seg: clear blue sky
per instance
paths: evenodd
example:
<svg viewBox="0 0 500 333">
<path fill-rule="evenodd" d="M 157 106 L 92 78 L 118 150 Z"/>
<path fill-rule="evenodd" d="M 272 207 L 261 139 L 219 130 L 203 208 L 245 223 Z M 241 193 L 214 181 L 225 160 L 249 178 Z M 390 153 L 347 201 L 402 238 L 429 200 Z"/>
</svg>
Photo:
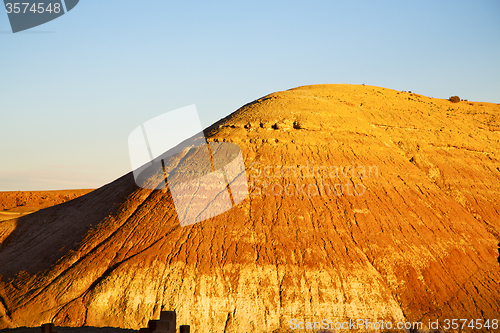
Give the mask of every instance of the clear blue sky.
<svg viewBox="0 0 500 333">
<path fill-rule="evenodd" d="M 195 103 L 203 126 L 207 126 L 248 102 L 272 92 L 309 84 L 328 83 L 368 84 L 400 90 L 408 90 L 432 97 L 445 98 L 455 95 L 474 101 L 500 102 L 500 2 L 496 0 L 485 1 L 252 1 L 82 0 L 72 11 L 58 19 L 25 32 L 11 34 L 6 12 L 0 12 L 0 190 L 31 190 L 99 187 L 130 171 L 127 142 L 129 133 L 141 123 L 163 113 Z"/>
</svg>

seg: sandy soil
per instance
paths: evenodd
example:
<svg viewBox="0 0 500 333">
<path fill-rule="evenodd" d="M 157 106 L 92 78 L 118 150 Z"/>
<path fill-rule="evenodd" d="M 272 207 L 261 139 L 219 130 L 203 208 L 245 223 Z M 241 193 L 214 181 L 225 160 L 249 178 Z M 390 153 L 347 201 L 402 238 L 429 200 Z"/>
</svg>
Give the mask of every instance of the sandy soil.
<svg viewBox="0 0 500 333">
<path fill-rule="evenodd" d="M 37 191 L 10 191 L 0 192 L 0 221 L 3 221 L 23 216 L 32 213 L 41 209 L 50 207 L 69 201 L 93 191 L 93 189 L 78 189 L 76 190 Z"/>
</svg>

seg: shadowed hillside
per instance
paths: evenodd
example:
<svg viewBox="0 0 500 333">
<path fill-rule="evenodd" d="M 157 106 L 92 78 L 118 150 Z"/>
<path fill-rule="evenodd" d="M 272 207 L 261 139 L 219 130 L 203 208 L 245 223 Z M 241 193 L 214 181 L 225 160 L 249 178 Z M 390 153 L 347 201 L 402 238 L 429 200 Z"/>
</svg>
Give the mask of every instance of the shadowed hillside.
<svg viewBox="0 0 500 333">
<path fill-rule="evenodd" d="M 317 321 L 326 318 L 335 321 L 363 318 L 388 321 L 423 321 L 448 318 L 493 319 L 500 313 L 500 266 L 497 260 L 500 232 L 500 106 L 492 103 L 452 102 L 373 86 L 322 85 L 301 87 L 268 95 L 244 106 L 205 130 L 209 142 L 234 142 L 241 147 L 251 194 L 234 209 L 208 220 L 185 227 L 180 227 L 169 190 L 146 190 L 135 185 L 132 173 L 66 204 L 55 206 L 17 219 L 0 222 L 0 327 L 36 326 L 52 321 L 59 326 L 110 326 L 138 329 L 163 309 L 176 310 L 178 321 L 189 324 L 194 332 L 286 332 L 290 327 L 290 320 Z M 165 168 L 171 173 L 182 161 L 172 159 Z M 188 152 L 181 163 L 190 162 Z"/>
</svg>

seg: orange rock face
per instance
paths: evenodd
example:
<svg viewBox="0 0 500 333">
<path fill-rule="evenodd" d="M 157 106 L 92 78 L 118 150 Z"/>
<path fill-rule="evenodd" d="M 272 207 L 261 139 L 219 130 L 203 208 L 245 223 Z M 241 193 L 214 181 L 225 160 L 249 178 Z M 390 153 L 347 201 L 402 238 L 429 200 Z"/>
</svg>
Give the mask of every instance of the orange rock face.
<svg viewBox="0 0 500 333">
<path fill-rule="evenodd" d="M 181 228 L 169 191 L 138 188 L 131 173 L 78 199 L 16 219 L 0 222 L 0 327 L 36 326 L 52 321 L 59 326 L 110 326 L 139 329 L 164 309 L 177 311 L 177 321 L 191 325 L 192 332 L 287 332 L 294 322 L 345 321 L 361 319 L 389 322 L 427 322 L 448 319 L 500 319 L 500 270 L 498 246 L 500 236 L 500 105 L 465 102 L 456 103 L 372 86 L 322 85 L 307 86 L 268 95 L 248 104 L 206 130 L 207 142 L 232 142 L 238 144 L 244 157 L 250 193 L 238 206 L 214 218 Z"/>
</svg>

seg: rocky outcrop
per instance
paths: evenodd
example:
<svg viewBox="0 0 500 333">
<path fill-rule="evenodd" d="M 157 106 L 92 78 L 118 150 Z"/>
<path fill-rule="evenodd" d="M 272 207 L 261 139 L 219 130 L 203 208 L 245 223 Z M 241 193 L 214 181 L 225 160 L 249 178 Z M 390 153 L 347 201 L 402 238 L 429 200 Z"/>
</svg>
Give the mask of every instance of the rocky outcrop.
<svg viewBox="0 0 500 333">
<path fill-rule="evenodd" d="M 131 173 L 78 199 L 13 220 L 0 222 L 0 327 L 36 326 L 51 321 L 58 326 L 110 326 L 139 329 L 164 309 L 177 311 L 177 320 L 190 325 L 193 332 L 287 332 L 292 319 L 305 322 L 368 319 L 374 321 L 422 321 L 451 318 L 494 319 L 500 311 L 500 266 L 497 260 L 500 237 L 500 106 L 486 103 L 456 103 L 372 86 L 324 85 L 302 87 L 269 95 L 248 104 L 206 130 L 208 142 L 235 142 L 241 147 L 251 194 L 234 209 L 211 219 L 181 228 L 168 190 L 139 189 Z"/>
</svg>

